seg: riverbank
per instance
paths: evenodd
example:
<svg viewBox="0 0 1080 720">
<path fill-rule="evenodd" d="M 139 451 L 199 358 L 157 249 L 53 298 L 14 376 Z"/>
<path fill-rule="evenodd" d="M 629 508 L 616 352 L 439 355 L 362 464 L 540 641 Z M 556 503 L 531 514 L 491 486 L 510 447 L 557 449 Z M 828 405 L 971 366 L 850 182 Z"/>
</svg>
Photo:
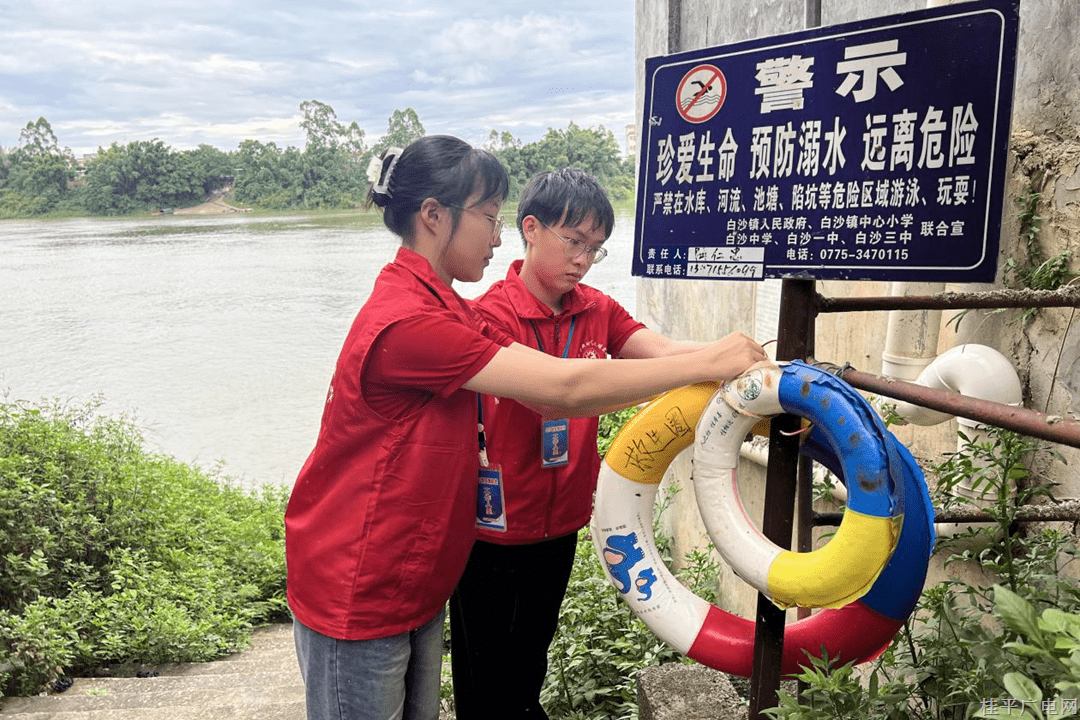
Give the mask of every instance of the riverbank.
<svg viewBox="0 0 1080 720">
<path fill-rule="evenodd" d="M 210 200 L 199 205 L 193 207 L 177 209 L 173 211 L 173 215 L 215 215 L 239 213 L 248 213 L 253 210 L 250 208 L 244 208 L 232 205 L 225 201 L 225 194 L 215 194 Z"/>
<path fill-rule="evenodd" d="M 382 225 L 381 213 L 375 208 L 342 207 L 311 209 L 302 208 L 272 209 L 244 206 L 236 202 L 231 192 L 212 198 L 201 204 L 186 208 L 176 208 L 166 215 L 162 210 L 144 210 L 125 215 L 110 216 L 77 214 L 69 212 L 60 212 L 29 216 L 0 216 L 0 224 L 7 222 L 51 222 L 77 220 L 105 221 L 110 222 L 144 220 L 150 218 L 160 218 L 174 215 L 212 217 L 243 213 L 253 218 L 298 218 L 328 224 L 345 224 L 341 221 L 333 222 L 331 218 L 360 220 L 363 224 Z M 515 200 L 504 205 L 501 213 L 506 220 L 506 227 L 503 231 L 503 242 L 516 236 L 516 222 L 517 204 Z M 634 200 L 612 202 L 619 223 L 633 222 L 635 211 Z"/>
</svg>

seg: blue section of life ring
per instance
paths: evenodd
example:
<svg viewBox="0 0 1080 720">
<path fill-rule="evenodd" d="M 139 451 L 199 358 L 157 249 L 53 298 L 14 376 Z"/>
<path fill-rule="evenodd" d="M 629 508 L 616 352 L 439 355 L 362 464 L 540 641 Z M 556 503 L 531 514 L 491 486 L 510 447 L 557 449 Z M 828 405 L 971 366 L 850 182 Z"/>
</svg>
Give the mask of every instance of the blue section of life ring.
<svg viewBox="0 0 1080 720">
<path fill-rule="evenodd" d="M 834 462 L 838 462 L 842 468 L 829 468 L 845 479 L 849 489 L 849 508 L 855 511 L 878 517 L 893 517 L 904 513 L 904 487 L 897 480 L 902 477 L 902 465 L 894 447 L 898 444 L 874 411 L 850 385 L 829 373 L 799 361 L 793 361 L 783 370 L 779 395 L 780 402 L 786 412 L 808 418 L 830 429 L 827 433 L 815 424 L 816 437 L 825 438 Z M 866 468 L 881 468 L 881 474 L 871 477 L 865 475 Z"/>
<path fill-rule="evenodd" d="M 921 469 L 909 450 L 888 431 L 874 412 L 872 418 L 881 429 L 881 447 L 890 455 L 889 466 L 894 478 L 902 478 L 903 482 L 898 484 L 897 491 L 903 493 L 904 509 L 904 522 L 896 549 L 872 588 L 860 599 L 866 606 L 887 617 L 902 623 L 913 611 L 921 594 L 927 570 L 927 565 L 936 540 L 934 525 L 934 507 Z M 848 464 L 841 462 L 826 433 L 819 426 L 813 426 L 800 449 L 800 453 L 820 464 L 847 484 L 851 476 L 844 474 Z M 817 377 L 818 383 L 849 392 L 855 392 L 848 384 L 829 374 L 827 378 Z M 810 368 L 798 360 L 791 364 Z M 793 405 L 791 412 L 801 414 Z M 824 372 L 811 367 L 815 373 Z"/>
</svg>

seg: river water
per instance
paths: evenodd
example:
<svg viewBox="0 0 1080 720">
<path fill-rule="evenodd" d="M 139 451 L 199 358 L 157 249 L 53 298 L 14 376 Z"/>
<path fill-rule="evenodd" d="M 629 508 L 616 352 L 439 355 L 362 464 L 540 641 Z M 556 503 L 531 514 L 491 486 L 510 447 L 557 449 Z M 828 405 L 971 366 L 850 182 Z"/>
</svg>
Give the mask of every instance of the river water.
<svg viewBox="0 0 1080 720">
<path fill-rule="evenodd" d="M 143 434 L 148 448 L 220 472 L 249 487 L 265 482 L 291 484 L 314 443 L 325 393 L 341 343 L 379 270 L 395 254 L 399 241 L 382 227 L 297 227 L 297 218 L 169 216 L 124 220 L 0 221 L 0 398 L 34 402 L 55 398 L 78 406 L 97 400 L 99 415 L 131 417 Z M 585 280 L 634 311 L 635 281 L 630 274 L 633 239 L 632 217 L 621 213 L 607 245 L 611 253 Z M 523 251 L 515 229 L 504 230 L 503 241 L 482 282 L 455 288 L 465 297 L 474 298 L 500 277 Z"/>
</svg>

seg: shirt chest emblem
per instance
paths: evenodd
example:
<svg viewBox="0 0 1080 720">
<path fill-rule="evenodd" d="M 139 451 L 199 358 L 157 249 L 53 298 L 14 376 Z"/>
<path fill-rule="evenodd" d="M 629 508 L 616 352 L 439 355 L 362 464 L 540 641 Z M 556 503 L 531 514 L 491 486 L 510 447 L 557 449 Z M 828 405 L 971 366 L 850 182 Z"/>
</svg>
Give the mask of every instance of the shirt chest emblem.
<svg viewBox="0 0 1080 720">
<path fill-rule="evenodd" d="M 604 359 L 608 355 L 606 346 L 596 341 L 590 340 L 583 343 L 580 347 L 580 353 L 579 357 L 590 359 Z"/>
</svg>

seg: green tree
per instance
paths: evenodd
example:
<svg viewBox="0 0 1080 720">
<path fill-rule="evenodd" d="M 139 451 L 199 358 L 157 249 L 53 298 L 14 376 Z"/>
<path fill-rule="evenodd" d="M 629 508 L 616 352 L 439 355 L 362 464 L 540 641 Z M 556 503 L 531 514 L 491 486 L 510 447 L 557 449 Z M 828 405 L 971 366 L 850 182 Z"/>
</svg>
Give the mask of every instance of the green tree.
<svg viewBox="0 0 1080 720">
<path fill-rule="evenodd" d="M 612 198 L 617 200 L 632 197 L 634 184 L 634 161 L 620 158 L 619 147 L 612 132 L 602 127 L 595 129 L 584 129 L 571 122 L 566 129 L 560 130 L 549 128 L 546 135 L 536 143 L 524 144 L 508 132 L 491 131 L 485 147 L 494 153 L 506 167 L 510 180 L 510 198 L 516 198 L 529 179 L 537 173 L 556 170 L 567 166 L 577 167 L 595 175 L 608 190 Z"/>
<path fill-rule="evenodd" d="M 304 192 L 304 160 L 299 150 L 292 147 L 281 149 L 274 143 L 263 143 L 253 140 L 245 140 L 240 145 L 234 156 L 236 168 L 234 182 L 234 192 L 238 201 L 271 209 L 285 209 L 303 206 Z"/>
<path fill-rule="evenodd" d="M 340 151 L 351 157 L 359 157 L 368 152 L 365 141 L 366 133 L 354 120 L 348 127 L 336 119 L 336 113 L 330 105 L 314 100 L 302 102 L 300 106 L 303 117 L 300 124 L 306 135 L 305 151 L 310 152 L 322 150 Z"/>
<path fill-rule="evenodd" d="M 364 155 L 369 152 L 365 143 L 366 133 L 355 120 L 346 128 L 344 128 L 340 138 L 340 147 L 346 151 L 352 157 L 359 157 Z"/>
<path fill-rule="evenodd" d="M 10 156 L 11 163 L 8 169 L 6 178 L 0 189 L 0 215 L 9 217 L 44 214 L 54 209 L 68 191 L 67 185 L 73 174 L 67 159 L 61 156 L 45 154 L 28 156 L 17 152 Z"/>
<path fill-rule="evenodd" d="M 207 144 L 200 144 L 197 149 L 186 151 L 182 153 L 190 162 L 194 172 L 196 181 L 200 184 L 204 195 L 208 195 L 215 190 L 228 185 L 234 173 L 235 165 L 231 155 Z"/>
<path fill-rule="evenodd" d="M 549 129 L 546 135 L 537 145 L 537 153 L 533 161 L 547 165 L 544 169 L 548 170 L 566 166 L 578 167 L 594 175 L 601 180 L 606 180 L 621 174 L 621 163 L 618 145 L 612 132 L 601 126 L 596 129 L 584 129 L 571 122 L 566 129 L 560 130 Z"/>
<path fill-rule="evenodd" d="M 521 139 L 515 138 L 509 131 L 500 132 L 491 129 L 488 140 L 483 147 L 493 153 L 502 163 L 506 169 L 509 177 L 509 197 L 515 199 L 519 197 L 521 191 L 531 176 L 528 165 L 525 160 L 525 153 Z"/>
<path fill-rule="evenodd" d="M 315 100 L 301 102 L 302 119 L 300 123 L 306 134 L 306 143 L 303 155 L 303 179 L 301 183 L 302 192 L 298 199 L 303 207 L 337 207 L 357 204 L 362 194 L 363 178 L 363 164 L 366 160 L 365 133 L 356 122 L 347 126 L 337 120 L 336 114 L 331 106 Z"/>
<path fill-rule="evenodd" d="M 310 100 L 300 103 L 302 118 L 300 125 L 306 134 L 306 150 L 321 148 L 337 149 L 338 144 L 338 138 L 341 132 L 341 125 L 336 118 L 336 114 L 330 105 L 314 100 Z"/>
<path fill-rule="evenodd" d="M 413 141 L 427 134 L 415 110 L 411 107 L 404 110 L 395 110 L 388 120 L 387 132 L 374 146 L 373 153 L 377 155 L 389 147 L 398 147 L 403 148 Z"/>
<path fill-rule="evenodd" d="M 57 155 L 71 158 L 71 151 L 66 148 L 61 149 L 58 140 L 49 123 L 42 115 L 38 120 L 29 122 L 20 132 L 20 149 L 29 156 L 46 155 Z"/>
<path fill-rule="evenodd" d="M 69 182 L 74 176 L 73 169 L 74 159 L 70 150 L 61 147 L 48 121 L 42 116 L 36 121 L 29 122 L 21 131 L 19 145 L 14 151 L 2 157 L 3 169 L 0 173 L 0 216 L 8 217 L 43 214 L 56 208 L 68 191 Z"/>
<path fill-rule="evenodd" d="M 91 212 L 108 215 L 124 214 L 145 209 L 174 207 L 202 201 L 202 184 L 194 162 L 189 156 L 174 152 L 159 139 L 151 141 L 135 141 L 123 146 L 114 143 L 89 163 L 87 169 L 86 206 Z"/>
</svg>

